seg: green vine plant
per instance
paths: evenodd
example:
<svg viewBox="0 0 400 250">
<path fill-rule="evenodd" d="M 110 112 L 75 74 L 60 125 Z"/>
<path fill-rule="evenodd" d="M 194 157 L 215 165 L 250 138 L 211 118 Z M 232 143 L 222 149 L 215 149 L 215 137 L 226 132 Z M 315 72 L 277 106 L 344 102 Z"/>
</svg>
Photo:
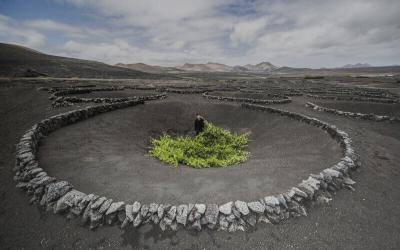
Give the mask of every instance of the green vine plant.
<svg viewBox="0 0 400 250">
<path fill-rule="evenodd" d="M 179 136 L 174 138 L 167 134 L 164 134 L 157 139 L 151 139 L 152 148 L 149 155 L 153 156 L 166 163 L 177 166 L 180 164 L 184 164 L 191 167 L 196 168 L 224 167 L 245 162 L 249 158 L 250 154 L 247 150 L 249 139 L 249 133 L 240 134 L 232 133 L 228 130 L 216 126 L 211 123 L 207 122 L 204 131 L 195 137 L 185 136 Z"/>
</svg>

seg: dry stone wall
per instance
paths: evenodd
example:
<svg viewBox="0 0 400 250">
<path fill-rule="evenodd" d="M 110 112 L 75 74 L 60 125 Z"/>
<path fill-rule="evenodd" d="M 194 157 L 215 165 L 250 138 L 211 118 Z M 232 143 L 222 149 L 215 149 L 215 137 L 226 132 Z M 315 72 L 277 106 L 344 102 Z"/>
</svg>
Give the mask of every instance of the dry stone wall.
<svg viewBox="0 0 400 250">
<path fill-rule="evenodd" d="M 231 101 L 244 103 L 263 104 L 279 104 L 290 103 L 291 101 L 292 100 L 288 97 L 283 97 L 283 99 L 279 99 L 273 100 L 274 99 L 269 100 L 263 99 L 241 98 L 232 97 L 222 96 L 211 95 L 207 92 L 203 94 L 203 96 L 204 98 L 217 100 L 224 101 Z"/>
<path fill-rule="evenodd" d="M 332 113 L 338 115 L 355 118 L 366 120 L 378 121 L 379 122 L 383 121 L 394 122 L 400 122 L 400 118 L 398 117 L 382 115 L 379 115 L 371 113 L 370 114 L 358 113 L 349 112 L 336 109 L 333 109 L 320 106 L 310 102 L 306 102 L 305 106 L 313 109 L 319 111 L 323 111 L 328 113 Z"/>
<path fill-rule="evenodd" d="M 333 126 L 314 118 L 290 112 L 252 104 L 242 104 L 242 108 L 274 113 L 304 122 L 322 129 L 339 142 L 343 151 L 343 156 L 337 164 L 317 174 L 311 174 L 297 185 L 282 193 L 274 195 L 270 194 L 255 201 L 244 201 L 238 200 L 214 204 L 193 203 L 185 204 L 161 204 L 157 203 L 143 204 L 139 201 L 129 203 L 122 201 L 116 201 L 111 198 L 81 192 L 64 180 L 59 180 L 54 177 L 48 176 L 45 170 L 40 167 L 36 153 L 39 146 L 40 139 L 57 129 L 67 125 L 75 123 L 98 114 L 122 108 L 139 105 L 145 102 L 137 100 L 128 101 L 89 107 L 64 113 L 50 117 L 37 123 L 22 136 L 16 148 L 15 182 L 17 187 L 27 192 L 31 197 L 31 203 L 35 203 L 55 213 L 62 213 L 71 218 L 80 218 L 83 224 L 89 224 L 92 230 L 101 225 L 117 225 L 122 228 L 139 226 L 148 223 L 156 224 L 163 230 L 177 230 L 181 228 L 200 230 L 207 228 L 233 232 L 239 230 L 245 230 L 255 226 L 259 223 L 269 223 L 276 224 L 293 217 L 307 216 L 307 207 L 314 202 L 328 202 L 334 193 L 344 187 L 352 190 L 355 183 L 350 177 L 350 172 L 360 165 L 358 158 L 351 145 L 351 140 L 346 133 Z"/>
<path fill-rule="evenodd" d="M 166 98 L 166 94 L 157 94 L 145 96 L 135 96 L 129 97 L 111 98 L 107 97 L 89 98 L 74 96 L 67 96 L 65 95 L 78 94 L 87 94 L 92 92 L 101 91 L 114 91 L 123 90 L 128 88 L 124 86 L 112 87 L 98 87 L 89 85 L 84 87 L 80 86 L 78 87 L 56 88 L 40 88 L 37 90 L 46 90 L 51 94 L 49 98 L 51 100 L 53 100 L 52 107 L 55 108 L 70 106 L 76 103 L 114 103 L 131 101 L 138 100 L 148 101 Z"/>
<path fill-rule="evenodd" d="M 316 95 L 308 94 L 305 96 L 310 97 L 316 99 L 334 100 L 353 101 L 367 102 L 384 103 L 400 103 L 400 99 L 388 98 L 376 98 L 368 97 L 348 96 L 330 96 Z"/>
</svg>

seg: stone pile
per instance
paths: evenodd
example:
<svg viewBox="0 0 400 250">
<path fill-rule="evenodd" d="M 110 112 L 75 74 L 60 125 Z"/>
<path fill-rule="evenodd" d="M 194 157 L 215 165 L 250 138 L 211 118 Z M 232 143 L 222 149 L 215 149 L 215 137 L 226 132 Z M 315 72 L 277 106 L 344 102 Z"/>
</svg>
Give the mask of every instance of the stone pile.
<svg viewBox="0 0 400 250">
<path fill-rule="evenodd" d="M 262 99 L 244 98 L 238 98 L 234 97 L 222 96 L 211 95 L 207 92 L 202 95 L 204 98 L 217 100 L 224 101 L 231 101 L 244 103 L 263 104 L 279 104 L 290 103 L 291 101 L 292 100 L 288 97 L 283 97 L 283 99 L 279 99 L 275 100 L 271 99 L 271 100 Z"/>
<path fill-rule="evenodd" d="M 328 113 L 332 113 L 338 115 L 366 120 L 378 121 L 378 122 L 382 121 L 395 122 L 400 122 L 400 118 L 398 117 L 382 115 L 379 115 L 371 113 L 370 114 L 358 113 L 349 112 L 336 109 L 333 109 L 320 106 L 310 102 L 306 102 L 305 106 L 313 109 L 319 111 L 323 111 Z"/>
<path fill-rule="evenodd" d="M 253 227 L 258 223 L 270 223 L 275 224 L 292 217 L 307 216 L 306 208 L 313 202 L 325 202 L 330 200 L 333 193 L 345 187 L 352 190 L 355 183 L 350 177 L 350 171 L 361 165 L 351 145 L 351 140 L 347 134 L 333 126 L 316 119 L 294 113 L 252 104 L 242 104 L 243 108 L 276 113 L 323 129 L 339 142 L 343 150 L 343 158 L 335 165 L 317 174 L 312 174 L 296 186 L 281 194 L 269 195 L 254 201 L 232 201 L 222 204 L 209 204 L 195 203 L 175 205 L 154 203 L 146 204 L 136 201 L 132 204 L 93 194 L 86 194 L 77 190 L 68 182 L 51 177 L 40 167 L 36 154 L 40 139 L 59 128 L 86 119 L 95 115 L 121 108 L 143 104 L 143 101 L 134 100 L 83 108 L 53 116 L 36 124 L 24 134 L 17 145 L 16 152 L 15 179 L 18 183 L 17 187 L 25 191 L 32 197 L 30 201 L 56 213 L 64 213 L 70 218 L 80 217 L 83 224 L 89 224 L 92 230 L 101 225 L 118 225 L 122 228 L 139 226 L 148 223 L 152 223 L 159 226 L 163 230 L 177 230 L 181 228 L 200 230 L 207 228 L 232 232 Z"/>
</svg>

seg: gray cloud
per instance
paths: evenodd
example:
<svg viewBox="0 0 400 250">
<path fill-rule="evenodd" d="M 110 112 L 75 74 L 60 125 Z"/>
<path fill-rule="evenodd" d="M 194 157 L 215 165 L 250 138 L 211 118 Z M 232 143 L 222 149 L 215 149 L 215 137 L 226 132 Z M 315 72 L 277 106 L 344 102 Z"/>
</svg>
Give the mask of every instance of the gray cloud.
<svg viewBox="0 0 400 250">
<path fill-rule="evenodd" d="M 279 65 L 284 65 L 304 67 L 309 66 L 313 67 L 336 66 L 359 61 L 368 62 L 376 65 L 397 64 L 400 53 L 400 2 L 396 0 L 379 0 L 327 1 L 320 0 L 274 1 L 205 0 L 201 1 L 181 0 L 162 1 L 148 0 L 129 1 L 125 0 L 55 0 L 60 4 L 71 4 L 95 17 L 100 23 L 95 27 L 89 27 L 84 23 L 78 27 L 45 18 L 37 20 L 28 20 L 22 23 L 15 21 L 0 19 L 0 31 L 10 34 L 17 41 L 41 47 L 46 41 L 45 32 L 52 32 L 65 37 L 64 44 L 50 49 L 57 54 L 104 61 L 109 63 L 124 62 L 143 62 L 153 64 L 175 65 L 185 62 L 199 62 L 216 61 L 233 65 L 263 61 L 270 61 Z M 12 23 L 13 29 L 7 28 Z"/>
</svg>

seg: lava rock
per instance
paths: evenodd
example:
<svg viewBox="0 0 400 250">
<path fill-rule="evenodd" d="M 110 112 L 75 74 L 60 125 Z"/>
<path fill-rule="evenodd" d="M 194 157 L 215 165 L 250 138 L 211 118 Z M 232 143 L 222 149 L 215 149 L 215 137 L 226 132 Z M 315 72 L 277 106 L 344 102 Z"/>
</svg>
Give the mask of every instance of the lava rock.
<svg viewBox="0 0 400 250">
<path fill-rule="evenodd" d="M 207 205 L 207 208 L 205 212 L 205 216 L 207 223 L 216 225 L 215 224 L 219 221 L 218 220 L 219 209 L 217 204 L 211 204 Z"/>
<path fill-rule="evenodd" d="M 132 206 L 132 211 L 133 215 L 135 215 L 140 211 L 141 207 L 141 203 L 137 201 L 135 201 Z"/>
<path fill-rule="evenodd" d="M 69 191 L 73 188 L 72 187 L 68 182 L 64 181 L 60 181 L 58 182 L 52 183 L 48 186 L 46 194 L 46 203 L 49 203 L 56 200 L 67 193 Z"/>
<path fill-rule="evenodd" d="M 181 224 L 185 226 L 187 221 L 188 210 L 188 206 L 184 204 L 177 206 L 177 212 L 176 219 L 177 223 Z"/>
<path fill-rule="evenodd" d="M 236 202 L 235 200 L 235 206 L 240 213 L 246 216 L 247 215 L 249 214 L 249 210 L 247 204 L 245 202 L 237 200 Z"/>
<path fill-rule="evenodd" d="M 119 202 L 112 203 L 108 210 L 107 209 L 106 215 L 108 215 L 112 213 L 116 212 L 122 209 L 125 204 L 125 203 L 121 201 Z"/>
<path fill-rule="evenodd" d="M 79 191 L 75 190 L 71 190 L 58 200 L 55 207 L 54 212 L 55 213 L 63 212 L 74 205 L 74 200 L 78 197 L 84 198 L 85 194 Z"/>
<path fill-rule="evenodd" d="M 255 201 L 253 202 L 248 202 L 247 205 L 250 210 L 254 212 L 259 214 L 263 214 L 265 210 L 265 206 L 260 202 L 259 201 Z"/>
<path fill-rule="evenodd" d="M 219 210 L 222 214 L 229 215 L 232 213 L 232 208 L 233 202 L 231 202 L 233 201 L 229 202 L 223 205 L 219 206 Z"/>
</svg>

